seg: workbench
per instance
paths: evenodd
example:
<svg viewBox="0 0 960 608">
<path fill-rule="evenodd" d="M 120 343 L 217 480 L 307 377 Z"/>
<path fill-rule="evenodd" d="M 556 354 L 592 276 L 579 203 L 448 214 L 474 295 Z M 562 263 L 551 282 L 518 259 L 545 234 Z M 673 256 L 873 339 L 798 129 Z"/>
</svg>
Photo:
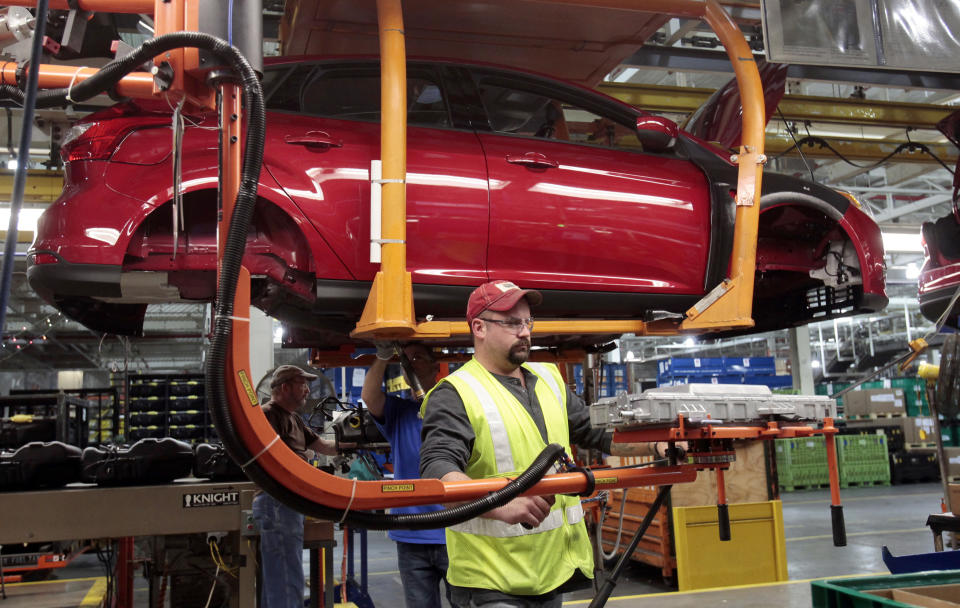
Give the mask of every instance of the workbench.
<svg viewBox="0 0 960 608">
<path fill-rule="evenodd" d="M 212 482 L 196 480 L 182 480 L 170 484 L 126 487 L 103 487 L 73 484 L 62 489 L 0 493 L 0 545 L 85 539 L 111 539 L 219 532 L 233 534 L 235 538 L 257 536 L 257 529 L 252 517 L 252 500 L 257 487 L 251 482 Z M 309 519 L 305 531 L 305 547 L 310 549 L 312 563 L 320 559 L 319 549 L 325 552 L 323 581 L 329 583 L 321 586 L 318 566 L 311 566 L 311 590 L 324 588 L 328 607 L 333 605 L 333 523 Z M 256 558 L 254 545 L 244 542 L 236 542 L 239 557 L 238 590 L 230 602 L 233 608 L 252 608 L 255 604 Z M 319 599 L 314 592 L 312 605 L 319 605 Z"/>
</svg>

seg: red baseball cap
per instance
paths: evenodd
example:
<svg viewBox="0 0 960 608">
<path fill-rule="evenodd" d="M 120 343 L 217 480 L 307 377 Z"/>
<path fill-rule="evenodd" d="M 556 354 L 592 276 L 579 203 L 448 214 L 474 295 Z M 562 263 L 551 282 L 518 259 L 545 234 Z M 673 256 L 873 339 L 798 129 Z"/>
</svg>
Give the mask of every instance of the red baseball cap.
<svg viewBox="0 0 960 608">
<path fill-rule="evenodd" d="M 539 305 L 542 301 L 542 295 L 539 291 L 521 289 L 512 282 L 503 280 L 498 280 L 485 283 L 476 288 L 469 297 L 466 317 L 468 323 L 487 310 L 502 312 L 512 309 L 521 298 L 525 297 L 531 306 Z"/>
</svg>

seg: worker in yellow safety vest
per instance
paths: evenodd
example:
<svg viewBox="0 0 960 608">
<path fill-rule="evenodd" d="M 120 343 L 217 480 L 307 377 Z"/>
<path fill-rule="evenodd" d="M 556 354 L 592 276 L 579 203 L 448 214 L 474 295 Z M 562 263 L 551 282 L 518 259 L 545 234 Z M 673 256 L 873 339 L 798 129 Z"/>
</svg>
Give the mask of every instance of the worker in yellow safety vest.
<svg viewBox="0 0 960 608">
<path fill-rule="evenodd" d="M 531 348 L 532 308 L 543 301 L 540 292 L 522 289 L 508 281 L 492 281 L 479 286 L 468 299 L 467 318 L 474 340 L 475 357 L 431 389 L 420 410 L 424 418 L 420 468 L 421 477 L 448 481 L 497 477 L 513 477 L 524 471 L 550 442 L 562 445 L 569 452 L 571 443 L 611 453 L 611 435 L 590 426 L 588 408 L 567 386 L 555 364 L 527 362 Z M 586 586 L 592 576 L 593 558 L 578 496 L 520 496 L 478 518 L 446 528 L 449 567 L 447 576 L 454 607 L 560 607 L 564 590 Z M 623 446 L 617 454 L 637 454 L 637 446 Z"/>
</svg>

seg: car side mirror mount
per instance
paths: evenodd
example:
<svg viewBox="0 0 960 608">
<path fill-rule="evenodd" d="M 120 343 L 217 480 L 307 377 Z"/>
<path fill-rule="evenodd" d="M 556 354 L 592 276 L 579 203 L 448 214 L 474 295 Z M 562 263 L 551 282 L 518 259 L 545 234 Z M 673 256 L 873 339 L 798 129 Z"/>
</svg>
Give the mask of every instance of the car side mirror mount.
<svg viewBox="0 0 960 608">
<path fill-rule="evenodd" d="M 676 142 L 679 132 L 678 126 L 672 120 L 657 116 L 641 116 L 637 118 L 636 128 L 637 136 L 644 149 L 651 152 L 662 152 L 672 149 Z"/>
</svg>

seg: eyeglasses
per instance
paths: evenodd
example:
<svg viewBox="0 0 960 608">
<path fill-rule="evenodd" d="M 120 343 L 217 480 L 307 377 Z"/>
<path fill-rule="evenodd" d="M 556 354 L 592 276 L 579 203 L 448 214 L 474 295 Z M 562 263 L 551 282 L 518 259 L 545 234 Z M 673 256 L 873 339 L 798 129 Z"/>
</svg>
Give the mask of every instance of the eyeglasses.
<svg viewBox="0 0 960 608">
<path fill-rule="evenodd" d="M 511 318 L 504 320 L 493 319 L 478 317 L 481 320 L 487 322 L 495 323 L 512 332 L 518 334 L 525 328 L 526 328 L 532 331 L 534 325 L 534 321 L 533 317 L 524 319 L 515 318 Z"/>
</svg>

